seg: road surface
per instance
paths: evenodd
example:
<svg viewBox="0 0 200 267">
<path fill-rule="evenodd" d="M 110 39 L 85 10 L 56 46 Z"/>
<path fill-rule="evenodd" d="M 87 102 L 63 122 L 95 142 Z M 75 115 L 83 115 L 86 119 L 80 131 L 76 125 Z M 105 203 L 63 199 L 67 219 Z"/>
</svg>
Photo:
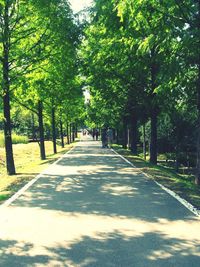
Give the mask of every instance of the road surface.
<svg viewBox="0 0 200 267">
<path fill-rule="evenodd" d="M 45 171 L 37 181 L 18 198 L 8 206 L 1 206 L 0 211 L 0 267 L 45 266 L 112 267 L 116 266 L 125 267 L 162 267 L 166 266 L 195 267 L 200 267 L 200 220 L 173 197 L 164 191 L 151 180 L 147 178 L 135 168 L 132 167 L 110 149 L 102 149 L 100 142 L 86 140 L 78 143 L 76 147 Z"/>
</svg>

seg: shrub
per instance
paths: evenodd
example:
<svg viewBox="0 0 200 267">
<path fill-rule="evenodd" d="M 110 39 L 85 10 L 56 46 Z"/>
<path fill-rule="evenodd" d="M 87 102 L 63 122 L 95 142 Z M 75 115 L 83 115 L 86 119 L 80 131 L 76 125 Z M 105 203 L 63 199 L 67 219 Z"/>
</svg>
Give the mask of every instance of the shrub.
<svg viewBox="0 0 200 267">
<path fill-rule="evenodd" d="M 28 143 L 28 137 L 24 136 L 16 135 L 18 134 L 13 133 L 12 136 L 12 140 L 13 144 L 15 144 L 24 143 L 22 144 Z M 0 147 L 4 147 L 4 136 L 3 132 L 0 132 Z"/>
<path fill-rule="evenodd" d="M 13 144 L 23 143 L 24 144 L 28 143 L 28 138 L 29 137 L 25 136 L 18 135 L 14 133 L 12 135 L 12 140 Z"/>
</svg>

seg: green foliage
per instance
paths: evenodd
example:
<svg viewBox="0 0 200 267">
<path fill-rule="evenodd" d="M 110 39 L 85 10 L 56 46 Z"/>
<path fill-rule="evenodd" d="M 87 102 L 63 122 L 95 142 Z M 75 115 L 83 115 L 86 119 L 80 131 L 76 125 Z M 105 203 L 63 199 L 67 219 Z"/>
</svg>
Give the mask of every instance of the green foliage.
<svg viewBox="0 0 200 267">
<path fill-rule="evenodd" d="M 14 144 L 24 144 L 28 143 L 28 137 L 26 136 L 20 136 L 14 133 L 12 136 L 13 145 Z"/>
<path fill-rule="evenodd" d="M 12 136 L 12 140 L 13 144 L 27 144 L 28 142 L 28 137 L 26 136 L 18 135 L 15 133 L 13 133 Z M 0 147 L 4 147 L 4 136 L 2 132 L 0 132 Z"/>
<path fill-rule="evenodd" d="M 68 0 L 40 0 L 32 1 L 18 0 L 16 5 L 16 1 L 12 0 L 9 4 L 9 36 L 10 40 L 9 57 L 10 68 L 9 73 L 12 125 L 13 130 L 20 135 L 34 136 L 34 131 L 38 131 L 37 110 L 38 101 L 43 101 L 45 126 L 49 133 L 51 126 L 51 113 L 52 107 L 56 110 L 57 124 L 62 120 L 65 127 L 70 123 L 86 124 L 92 127 L 100 127 L 106 124 L 119 129 L 131 128 L 133 115 L 137 118 L 138 126 L 147 121 L 147 136 L 150 141 L 151 129 L 150 121 L 154 110 L 158 119 L 158 152 L 185 153 L 189 150 L 196 152 L 194 146 L 197 136 L 197 122 L 198 118 L 197 99 L 199 72 L 199 13 L 197 1 L 185 0 L 180 3 L 174 0 L 165 0 L 161 1 L 149 0 L 95 0 L 94 5 L 90 12 L 90 18 L 87 23 L 79 24 L 73 15 Z M 0 5 L 1 16 L 0 27 L 0 52 L 3 52 L 3 42 L 5 38 L 4 24 L 5 1 L 1 0 Z M 83 91 L 87 87 L 91 95 L 90 103 L 84 106 Z M 1 115 L 1 129 L 5 118 Z M 3 115 L 3 106 L 0 100 L 0 109 Z M 0 64 L 0 73 L 4 65 Z M 1 96 L 5 95 L 1 87 Z M 0 79 L 3 85 L 3 75 Z"/>
<path fill-rule="evenodd" d="M 183 153 L 187 158 L 189 152 L 196 153 L 195 145 L 197 137 L 197 121 L 198 117 L 197 102 L 197 96 L 199 73 L 199 40 L 198 36 L 199 32 L 198 23 L 199 13 L 197 1 L 186 0 L 181 2 L 173 0 L 160 2 L 153 0 L 114 0 L 110 1 L 96 0 L 91 17 L 91 23 L 86 27 L 79 55 L 82 63 L 81 72 L 85 78 L 84 85 L 89 87 L 91 98 L 90 104 L 87 108 L 87 123 L 92 125 L 108 123 L 117 128 L 131 127 L 132 123 L 131 118 L 134 113 L 140 125 L 147 121 L 147 139 L 151 139 L 151 128 L 150 119 L 154 111 L 158 117 L 157 133 L 158 137 L 158 152 L 173 152 L 177 158 Z"/>
<path fill-rule="evenodd" d="M 5 73 L 0 78 L 2 86 L 0 90 L 4 105 L 8 112 L 4 114 L 5 118 L 2 116 L 1 130 L 5 124 L 7 128 L 5 141 L 10 144 L 6 148 L 6 152 L 12 162 L 9 173 L 15 173 L 12 151 L 10 142 L 11 142 L 10 136 L 11 128 L 20 135 L 25 135 L 31 138 L 38 138 L 39 136 L 37 117 L 38 115 L 38 102 L 42 103 L 44 109 L 43 114 L 45 127 L 48 133 L 44 135 L 50 138 L 51 118 L 50 120 L 52 107 L 56 110 L 57 127 L 63 119 L 67 121 L 64 126 L 69 122 L 76 122 L 81 115 L 83 103 L 82 98 L 82 92 L 79 81 L 77 78 L 78 71 L 77 64 L 77 46 L 79 42 L 80 29 L 76 23 L 68 1 L 64 0 L 35 0 L 37 1 L 13 0 L 9 1 L 5 0 L 0 2 L 0 53 L 5 58 L 1 58 L 0 73 Z M 18 142 L 19 138 L 13 135 L 13 143 Z M 0 101 L 0 110 L 4 110 Z M 8 116 L 11 110 L 11 120 Z M 3 48 L 7 53 L 3 53 Z M 4 66 L 8 64 L 9 68 Z M 7 103 L 4 99 L 8 99 Z"/>
</svg>

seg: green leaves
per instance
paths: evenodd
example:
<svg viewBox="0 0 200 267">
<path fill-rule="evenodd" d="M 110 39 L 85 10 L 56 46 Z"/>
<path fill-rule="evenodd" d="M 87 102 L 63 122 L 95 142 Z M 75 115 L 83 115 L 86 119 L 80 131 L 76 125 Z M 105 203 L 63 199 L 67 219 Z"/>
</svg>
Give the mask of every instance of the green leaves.
<svg viewBox="0 0 200 267">
<path fill-rule="evenodd" d="M 196 117 L 195 101 L 198 75 L 199 57 L 199 30 L 197 26 L 197 21 L 199 17 L 199 13 L 197 1 L 185 0 L 181 2 L 174 0 L 165 0 L 161 1 L 151 0 L 114 0 L 110 1 L 96 0 L 92 15 L 92 20 L 86 29 L 80 52 L 82 67 L 81 71 L 86 78 L 85 85 L 89 85 L 92 96 L 90 109 L 88 113 L 91 120 L 110 121 L 114 124 L 118 125 L 120 120 L 125 117 L 128 121 L 133 111 L 137 113 L 140 120 L 142 121 L 151 115 L 152 107 L 156 109 L 156 113 L 165 114 L 171 121 L 168 125 L 174 124 L 173 113 L 179 113 L 183 118 L 191 105 L 194 121 Z"/>
</svg>

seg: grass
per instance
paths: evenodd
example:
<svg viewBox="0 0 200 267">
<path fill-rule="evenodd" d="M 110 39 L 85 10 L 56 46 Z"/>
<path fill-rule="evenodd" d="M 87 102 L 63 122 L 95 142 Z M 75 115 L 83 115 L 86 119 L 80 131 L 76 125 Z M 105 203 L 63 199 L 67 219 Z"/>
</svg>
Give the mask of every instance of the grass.
<svg viewBox="0 0 200 267">
<path fill-rule="evenodd" d="M 58 153 L 56 154 L 52 154 L 53 146 L 51 141 L 46 141 L 45 144 L 46 153 L 47 157 L 46 160 L 40 160 L 40 156 L 39 145 L 38 143 L 18 144 L 13 145 L 13 149 L 15 161 L 15 165 L 17 173 L 18 174 L 10 176 L 6 174 L 5 157 L 5 153 L 4 148 L 0 148 L 0 202 L 1 202 L 7 199 L 17 191 L 25 184 L 32 179 L 49 165 L 56 160 L 63 154 L 67 152 L 73 145 L 67 145 L 64 149 L 57 145 Z"/>
<path fill-rule="evenodd" d="M 4 136 L 2 132 L 0 132 L 0 147 L 4 147 Z"/>
<path fill-rule="evenodd" d="M 119 146 L 118 145 L 114 145 L 114 149 L 120 154 L 122 155 L 132 163 L 133 163 L 138 170 L 148 175 L 149 178 L 153 179 L 163 185 L 169 189 L 170 189 L 186 200 L 190 203 L 195 207 L 200 210 L 200 187 L 195 184 L 194 181 L 195 177 L 192 175 L 186 175 L 178 174 L 174 171 L 166 168 L 162 166 L 158 166 L 151 164 L 147 161 L 143 160 L 141 157 L 133 155 L 129 150 L 123 149 Z"/>
<path fill-rule="evenodd" d="M 12 135 L 12 143 L 15 144 L 27 144 L 28 142 L 28 137 L 26 136 L 16 135 L 18 134 L 14 133 Z M 3 132 L 0 132 L 0 148 L 4 147 L 4 136 Z"/>
</svg>

